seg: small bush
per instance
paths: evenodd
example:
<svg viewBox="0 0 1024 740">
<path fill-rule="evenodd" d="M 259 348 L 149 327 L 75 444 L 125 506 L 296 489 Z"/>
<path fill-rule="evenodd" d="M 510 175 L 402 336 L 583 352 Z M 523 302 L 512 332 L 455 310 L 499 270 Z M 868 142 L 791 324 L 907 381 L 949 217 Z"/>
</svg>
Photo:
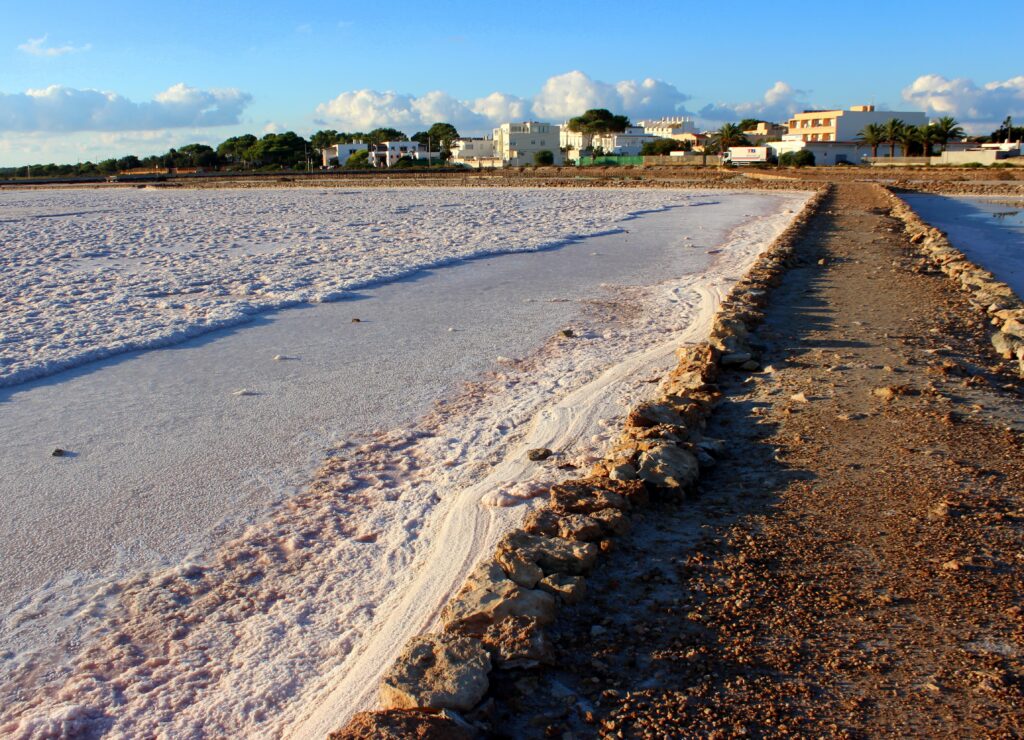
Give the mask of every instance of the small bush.
<svg viewBox="0 0 1024 740">
<path fill-rule="evenodd" d="M 542 150 L 535 153 L 533 157 L 534 164 L 538 166 L 549 166 L 554 164 L 554 156 L 552 152 L 548 150 Z"/>
</svg>

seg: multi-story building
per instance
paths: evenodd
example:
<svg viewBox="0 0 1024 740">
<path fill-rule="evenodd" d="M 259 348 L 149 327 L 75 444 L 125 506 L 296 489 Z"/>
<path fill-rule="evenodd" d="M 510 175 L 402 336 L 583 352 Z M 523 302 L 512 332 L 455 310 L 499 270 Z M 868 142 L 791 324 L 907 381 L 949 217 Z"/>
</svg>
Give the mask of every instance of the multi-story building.
<svg viewBox="0 0 1024 740">
<path fill-rule="evenodd" d="M 532 121 L 531 122 L 505 123 L 493 130 L 495 156 L 501 159 L 505 166 L 521 166 L 533 164 L 535 154 L 544 151 L 550 151 L 555 165 L 560 165 L 565 162 L 560 146 L 560 126 Z"/>
<path fill-rule="evenodd" d="M 501 166 L 501 160 L 496 155 L 494 138 L 489 137 L 465 137 L 452 142 L 450 163 L 475 168 Z"/>
<path fill-rule="evenodd" d="M 325 148 L 321 150 L 322 156 L 322 163 L 324 167 L 329 166 L 333 160 L 338 164 L 342 166 L 346 163 L 350 156 L 360 151 L 368 150 L 368 144 L 361 142 L 352 142 L 344 144 L 339 143 Z"/>
<path fill-rule="evenodd" d="M 591 147 L 594 134 L 573 131 L 568 128 L 567 122 L 560 127 L 559 141 L 561 148 L 570 152 L 570 158 L 576 158 L 572 156 L 573 152 L 581 152 Z"/>
<path fill-rule="evenodd" d="M 372 167 L 391 167 L 397 162 L 404 157 L 417 160 L 436 160 L 440 158 L 440 152 L 429 152 L 416 141 L 386 141 L 369 147 L 368 161 Z"/>
<path fill-rule="evenodd" d="M 652 120 L 641 120 L 636 122 L 635 126 L 641 128 L 644 133 L 663 138 L 676 138 L 683 134 L 690 134 L 698 132 L 692 119 L 688 117 L 667 117 L 662 119 Z"/>
<path fill-rule="evenodd" d="M 854 142 L 864 127 L 870 124 L 884 124 L 891 119 L 898 119 L 911 126 L 927 125 L 927 116 L 923 112 L 903 111 L 876 111 L 873 105 L 855 106 L 848 110 L 810 110 L 795 114 L 788 120 L 788 133 L 782 136 L 782 140 L 797 140 L 807 142 Z"/>
</svg>

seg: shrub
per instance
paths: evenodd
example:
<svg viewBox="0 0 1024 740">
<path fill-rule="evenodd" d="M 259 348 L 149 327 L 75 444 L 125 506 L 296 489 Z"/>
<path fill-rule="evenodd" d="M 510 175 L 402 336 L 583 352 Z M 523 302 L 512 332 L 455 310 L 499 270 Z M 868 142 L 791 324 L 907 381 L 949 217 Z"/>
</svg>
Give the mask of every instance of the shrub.
<svg viewBox="0 0 1024 740">
<path fill-rule="evenodd" d="M 535 153 L 533 157 L 534 164 L 538 166 L 549 166 L 554 164 L 554 156 L 552 152 L 548 150 L 542 150 Z"/>
<path fill-rule="evenodd" d="M 804 149 L 795 152 L 793 158 L 793 163 L 795 167 L 811 166 L 815 166 L 815 156 L 811 151 Z"/>
<path fill-rule="evenodd" d="M 368 159 L 369 153 L 367 149 L 355 152 L 349 156 L 344 165 L 347 168 L 366 168 L 370 166 Z"/>
<path fill-rule="evenodd" d="M 807 150 L 800 150 L 796 152 L 786 152 L 779 156 L 778 161 L 779 165 L 789 167 L 815 166 L 815 159 L 813 153 Z"/>
</svg>

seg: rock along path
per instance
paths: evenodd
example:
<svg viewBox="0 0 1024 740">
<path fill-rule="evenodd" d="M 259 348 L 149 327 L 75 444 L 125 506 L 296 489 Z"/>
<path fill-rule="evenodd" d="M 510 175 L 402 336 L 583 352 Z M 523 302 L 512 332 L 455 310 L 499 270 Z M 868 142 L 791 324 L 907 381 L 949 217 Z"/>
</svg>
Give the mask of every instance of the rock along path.
<svg viewBox="0 0 1024 740">
<path fill-rule="evenodd" d="M 558 648 L 557 668 L 539 677 L 510 675 L 491 688 L 496 700 L 490 721 L 500 737 L 572 737 L 881 736 L 1020 736 L 1024 731 L 1024 488 L 1022 384 L 990 348 L 988 327 L 947 278 L 925 267 L 875 185 L 840 183 L 798 247 L 799 261 L 772 296 L 766 320 L 757 333 L 764 371 L 722 375 L 723 402 L 714 412 L 706 434 L 728 441 L 728 452 L 703 475 L 695 500 L 655 507 L 590 579 L 587 601 L 564 612 L 551 638 Z"/>
</svg>

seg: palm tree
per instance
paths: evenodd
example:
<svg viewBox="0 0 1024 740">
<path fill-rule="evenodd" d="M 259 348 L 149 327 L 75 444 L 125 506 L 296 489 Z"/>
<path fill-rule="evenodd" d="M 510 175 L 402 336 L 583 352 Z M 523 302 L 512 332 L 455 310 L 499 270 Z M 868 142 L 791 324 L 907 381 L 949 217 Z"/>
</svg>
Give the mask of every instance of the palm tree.
<svg viewBox="0 0 1024 740">
<path fill-rule="evenodd" d="M 871 155 L 874 159 L 878 156 L 878 147 L 886 141 L 884 128 L 881 124 L 873 123 L 864 127 L 858 135 L 857 138 L 862 141 L 867 145 L 871 147 Z"/>
<path fill-rule="evenodd" d="M 724 153 L 730 146 L 740 146 L 750 143 L 743 134 L 742 130 L 738 125 L 731 123 L 726 123 L 712 135 L 712 141 L 717 146 L 719 153 Z"/>
<path fill-rule="evenodd" d="M 923 156 L 927 157 L 931 156 L 933 143 L 936 138 L 936 134 L 935 127 L 930 124 L 924 124 L 914 128 L 914 140 L 922 145 L 923 151 Z"/>
<path fill-rule="evenodd" d="M 889 158 L 895 158 L 895 146 L 900 140 L 904 130 L 906 127 L 903 121 L 895 118 L 890 118 L 883 126 L 883 139 L 889 146 Z"/>
<path fill-rule="evenodd" d="M 964 130 L 954 118 L 950 116 L 943 116 L 933 123 L 934 139 L 941 147 L 941 151 L 945 151 L 946 146 L 950 139 L 962 138 L 965 134 Z"/>
<path fill-rule="evenodd" d="M 913 126 L 904 125 L 900 132 L 898 140 L 902 150 L 902 157 L 910 157 L 910 148 L 918 142 L 917 128 Z"/>
</svg>

